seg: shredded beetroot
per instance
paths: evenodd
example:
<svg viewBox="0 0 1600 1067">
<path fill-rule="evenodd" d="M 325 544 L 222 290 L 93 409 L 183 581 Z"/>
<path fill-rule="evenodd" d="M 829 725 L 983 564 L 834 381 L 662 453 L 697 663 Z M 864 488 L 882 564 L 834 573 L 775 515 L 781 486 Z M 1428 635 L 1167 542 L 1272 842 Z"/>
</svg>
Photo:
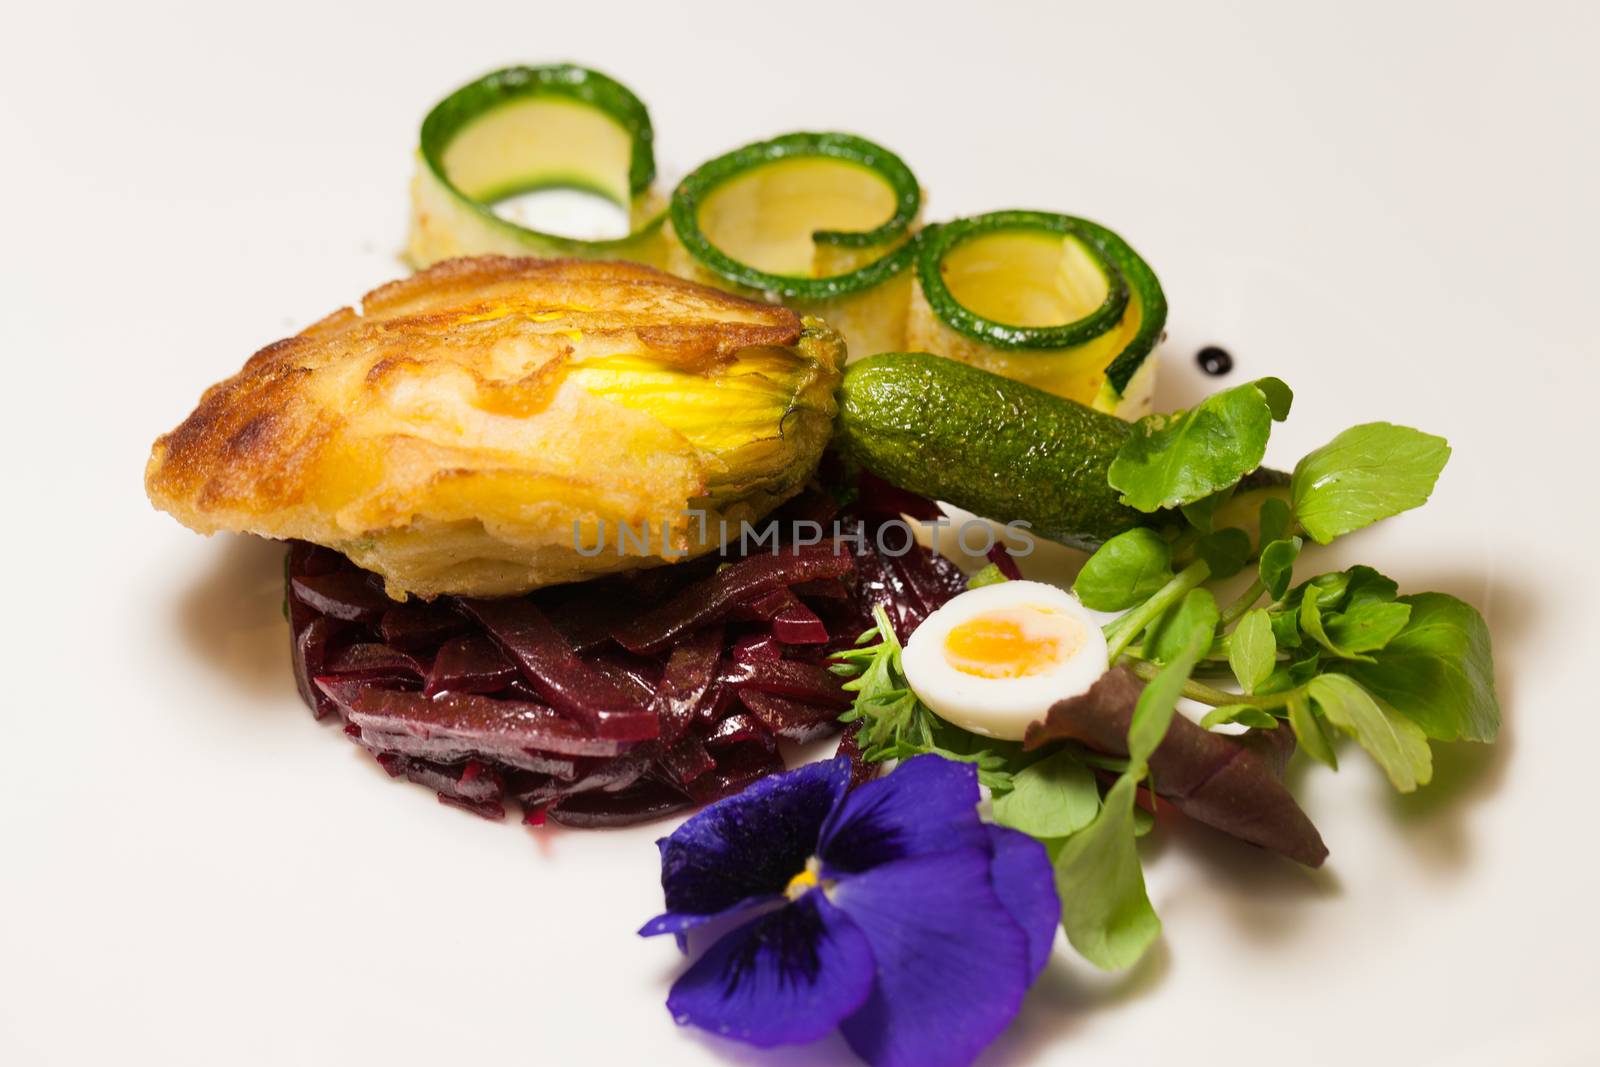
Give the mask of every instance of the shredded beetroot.
<svg viewBox="0 0 1600 1067">
<path fill-rule="evenodd" d="M 384 644 L 403 651 L 431 650 L 437 648 L 444 642 L 466 630 L 469 624 L 463 614 L 444 604 L 405 603 L 392 606 L 383 615 L 379 624 L 379 632 Z"/>
<path fill-rule="evenodd" d="M 733 553 L 503 600 L 441 598 L 431 603 L 390 601 L 378 580 L 327 549 L 296 543 L 289 551 L 287 604 L 297 685 L 317 717 L 338 714 L 351 738 L 374 755 L 389 774 L 433 788 L 441 801 L 489 818 L 503 818 L 507 800 L 521 805 L 528 825 L 617 826 L 653 819 L 726 796 L 783 767 L 778 741 L 809 742 L 834 731 L 851 698 L 827 667 L 828 658 L 872 625 L 873 606 L 885 605 L 903 636 L 964 586 L 959 569 L 918 547 L 901 556 L 881 551 L 873 539 L 884 523 L 897 516 L 934 517 L 934 504 L 879 484 L 864 487 L 856 511 L 838 518 L 845 535 L 836 547 L 831 535 L 837 507 L 828 495 L 812 490 L 785 507 L 778 519 L 821 523 L 826 532 L 821 544 L 754 544 L 746 557 Z M 886 538 L 897 550 L 904 537 Z"/>
<path fill-rule="evenodd" d="M 465 600 L 461 605 L 486 628 L 521 671 L 526 681 L 545 699 L 565 713 L 592 723 L 604 712 L 641 708 L 644 702 L 639 692 L 581 659 L 530 598 L 499 600 Z"/>
<path fill-rule="evenodd" d="M 709 750 L 705 741 L 697 736 L 687 736 L 664 752 L 660 759 L 661 766 L 671 777 L 675 785 L 685 787 L 699 777 L 716 769 L 716 760 Z"/>
<path fill-rule="evenodd" d="M 345 646 L 336 653 L 326 658 L 320 673 L 343 678 L 368 680 L 388 683 L 395 686 L 421 684 L 428 671 L 416 658 L 383 644 L 362 642 Z"/>
<path fill-rule="evenodd" d="M 524 766 L 524 755 L 615 756 L 623 753 L 629 741 L 647 740 L 655 735 L 655 721 L 641 712 L 631 716 L 631 730 L 618 731 L 632 736 L 601 737 L 545 705 L 473 695 L 444 693 L 430 698 L 418 693 L 382 689 L 360 682 L 318 678 L 316 683 L 339 707 L 349 723 L 360 729 L 362 742 L 377 748 L 446 762 L 480 752 L 512 766 Z"/>
<path fill-rule="evenodd" d="M 779 615 L 800 601 L 789 588 L 784 587 L 759 596 L 735 607 L 730 614 L 730 618 L 741 621 L 753 621 L 770 622 Z"/>
<path fill-rule="evenodd" d="M 966 575 L 949 559 L 919 548 L 902 555 L 892 555 L 879 551 L 875 540 L 881 525 L 863 522 L 863 533 L 867 548 L 856 556 L 859 579 L 857 600 L 866 610 L 858 619 L 857 634 L 872 625 L 871 609 L 880 605 L 885 608 L 901 640 L 905 641 L 928 615 L 965 589 Z M 891 540 L 889 548 L 899 548 L 899 542 Z"/>
<path fill-rule="evenodd" d="M 791 603 L 772 618 L 772 633 L 775 640 L 786 645 L 825 645 L 830 641 L 830 635 L 825 624 L 818 615 L 790 593 Z"/>
<path fill-rule="evenodd" d="M 469 634 L 448 640 L 440 646 L 424 685 L 424 695 L 431 697 L 443 692 L 470 693 L 493 693 L 504 689 L 518 674 L 517 668 L 490 638 L 480 634 Z"/>
<path fill-rule="evenodd" d="M 664 745 L 674 745 L 682 739 L 694 723 L 696 710 L 702 702 L 716 677 L 718 663 L 724 644 L 723 627 L 713 626 L 699 631 L 674 648 L 667 662 L 652 705 L 660 724 L 659 737 Z"/>
<path fill-rule="evenodd" d="M 434 764 L 393 753 L 376 753 L 377 762 L 393 777 L 403 777 L 434 789 L 441 794 L 456 800 L 485 805 L 498 802 L 504 795 L 504 785 L 499 773 L 490 766 L 480 761 L 470 760 L 462 764 L 448 765 Z"/>
<path fill-rule="evenodd" d="M 861 725 L 859 721 L 846 727 L 842 734 L 837 754 L 846 757 L 850 760 L 851 777 L 850 784 L 852 789 L 876 778 L 883 767 L 882 763 L 865 760 L 860 743 L 859 734 Z"/>
<path fill-rule="evenodd" d="M 747 689 L 791 698 L 826 707 L 831 706 L 842 710 L 850 706 L 852 696 L 842 688 L 841 679 L 822 666 L 789 659 L 756 659 L 736 663 L 724 675 L 724 681 L 737 691 Z"/>
<path fill-rule="evenodd" d="M 894 517 L 902 515 L 921 520 L 934 520 L 942 517 L 944 513 L 935 502 L 897 487 L 864 470 L 859 476 L 859 491 L 858 510 L 864 515 L 880 517 Z"/>
<path fill-rule="evenodd" d="M 721 620 L 741 604 L 754 601 L 762 595 L 804 581 L 841 577 L 854 569 L 848 553 L 835 553 L 829 544 L 800 549 L 784 549 L 775 554 L 754 554 L 687 588 L 660 607 L 619 626 L 612 634 L 618 643 L 629 650 L 644 653 L 661 650 L 692 630 Z"/>
<path fill-rule="evenodd" d="M 703 805 L 739 792 L 752 783 L 770 774 L 780 772 L 784 769 L 783 761 L 776 751 L 759 745 L 736 745 L 719 758 L 717 769 L 696 779 L 687 789 L 694 804 Z"/>
<path fill-rule="evenodd" d="M 739 691 L 740 700 L 760 724 L 774 736 L 799 743 L 806 743 L 823 737 L 835 727 L 835 716 L 830 708 L 751 689 Z"/>
<path fill-rule="evenodd" d="M 300 613 L 307 617 L 304 627 L 293 629 L 292 661 L 298 688 L 302 697 L 312 709 L 314 717 L 320 720 L 337 710 L 332 700 L 313 684 L 313 679 L 324 672 L 328 644 L 339 628 L 337 621 L 327 617 L 311 614 L 302 607 Z M 291 612 L 291 628 L 295 627 L 295 613 Z"/>
<path fill-rule="evenodd" d="M 756 633 L 741 638 L 732 645 L 731 656 L 734 662 L 781 659 L 784 654 L 781 644 L 770 634 Z"/>
<path fill-rule="evenodd" d="M 697 803 L 674 789 L 661 783 L 647 782 L 624 791 L 575 794 L 547 809 L 550 818 L 563 825 L 579 828 L 606 828 L 631 825 L 664 817 L 692 806 Z"/>
<path fill-rule="evenodd" d="M 312 610 L 339 620 L 359 622 L 377 622 L 394 604 L 385 594 L 377 578 L 358 569 L 325 574 L 297 576 L 291 579 L 291 593 Z"/>
</svg>

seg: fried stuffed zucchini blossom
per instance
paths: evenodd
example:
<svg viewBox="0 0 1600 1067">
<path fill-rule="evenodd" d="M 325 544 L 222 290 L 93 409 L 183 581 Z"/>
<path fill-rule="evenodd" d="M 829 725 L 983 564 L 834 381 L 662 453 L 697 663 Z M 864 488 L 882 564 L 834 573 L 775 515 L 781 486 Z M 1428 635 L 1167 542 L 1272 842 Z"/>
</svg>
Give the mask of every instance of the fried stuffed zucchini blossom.
<svg viewBox="0 0 1600 1067">
<path fill-rule="evenodd" d="M 296 335 L 260 350 L 237 375 L 208 389 L 192 415 L 154 444 L 146 472 L 146 490 L 155 505 L 199 532 L 237 531 L 324 544 L 383 576 L 391 595 L 505 595 L 702 554 L 796 493 L 810 476 L 830 432 L 844 345 L 824 323 L 628 263 L 483 257 L 453 260 L 381 288 Z"/>
</svg>

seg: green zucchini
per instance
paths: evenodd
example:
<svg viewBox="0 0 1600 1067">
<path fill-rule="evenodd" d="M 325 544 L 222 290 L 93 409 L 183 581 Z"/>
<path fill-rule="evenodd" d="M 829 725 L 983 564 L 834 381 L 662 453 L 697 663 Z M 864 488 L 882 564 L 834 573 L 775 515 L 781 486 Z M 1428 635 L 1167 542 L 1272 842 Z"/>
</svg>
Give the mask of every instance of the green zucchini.
<svg viewBox="0 0 1600 1067">
<path fill-rule="evenodd" d="M 645 105 L 626 87 L 598 71 L 560 64 L 499 70 L 458 89 L 433 108 L 422 124 L 407 256 L 416 268 L 453 256 L 489 254 L 625 259 L 661 266 L 666 258 L 665 200 L 651 188 L 655 177 L 652 125 Z M 540 188 L 582 188 L 611 200 L 629 213 L 631 234 L 614 240 L 582 240 L 525 228 L 496 214 L 492 205 L 503 199 Z"/>
<path fill-rule="evenodd" d="M 1149 411 L 1155 364 L 1146 359 L 1163 334 L 1167 305 L 1160 283 L 1143 259 L 1115 233 L 1080 217 L 1033 211 L 1000 211 L 927 228 L 919 242 L 906 345 L 946 356 L 1130 419 Z"/>
<path fill-rule="evenodd" d="M 848 366 L 841 385 L 835 444 L 849 457 L 894 485 L 1001 522 L 1026 520 L 1034 534 L 1087 550 L 1120 532 L 1150 522 L 1150 517 L 1119 503 L 1119 493 L 1106 482 L 1109 465 L 1130 434 L 1129 426 L 1119 418 L 960 362 L 927 353 L 885 353 Z"/>
<path fill-rule="evenodd" d="M 844 336 L 852 353 L 864 354 L 902 347 L 916 232 L 923 197 L 914 175 L 898 156 L 879 145 L 849 134 L 800 132 L 745 146 L 702 164 L 679 184 L 670 201 L 672 231 L 682 253 L 669 262 L 669 270 L 721 287 L 782 302 L 803 313 L 823 317 Z"/>
</svg>

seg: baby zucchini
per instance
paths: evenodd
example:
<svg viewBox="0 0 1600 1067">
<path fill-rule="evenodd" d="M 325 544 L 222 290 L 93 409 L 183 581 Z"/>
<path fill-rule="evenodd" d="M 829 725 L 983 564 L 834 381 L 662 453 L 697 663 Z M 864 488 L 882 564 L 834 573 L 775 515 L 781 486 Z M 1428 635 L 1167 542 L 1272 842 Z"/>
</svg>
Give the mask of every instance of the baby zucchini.
<svg viewBox="0 0 1600 1067">
<path fill-rule="evenodd" d="M 422 127 L 407 256 L 417 268 L 454 256 L 485 254 L 630 260 L 660 266 L 665 254 L 664 200 L 650 188 L 655 176 L 652 127 L 646 107 L 627 87 L 596 71 L 562 64 L 502 69 L 462 87 L 433 107 Z M 519 194 L 546 188 L 580 188 L 603 196 L 629 212 L 631 234 L 615 240 L 581 240 L 530 229 L 497 215 L 494 203 Z"/>
<path fill-rule="evenodd" d="M 1163 333 L 1167 308 L 1159 281 L 1141 257 L 1113 232 L 1082 218 L 1035 211 L 1000 211 L 931 227 L 921 235 L 905 345 L 947 356 L 1129 419 L 1148 412 L 1155 366 L 1146 359 Z"/>
<path fill-rule="evenodd" d="M 670 213 L 677 249 L 668 269 L 703 282 L 781 302 L 804 313 L 823 317 L 845 337 L 851 353 L 866 354 L 903 347 L 916 228 L 923 197 L 914 175 L 897 155 L 878 145 L 850 134 L 799 132 L 742 147 L 701 165 L 681 182 L 672 198 Z"/>
<path fill-rule="evenodd" d="M 926 353 L 885 353 L 851 364 L 843 377 L 834 443 L 871 472 L 900 487 L 1001 522 L 1025 520 L 1038 535 L 1076 547 L 1090 548 L 1116 534 L 1149 521 L 1149 517 L 1121 504 L 1106 478 L 1110 463 L 1129 436 L 1129 426 L 1119 418 L 960 362 Z"/>
</svg>

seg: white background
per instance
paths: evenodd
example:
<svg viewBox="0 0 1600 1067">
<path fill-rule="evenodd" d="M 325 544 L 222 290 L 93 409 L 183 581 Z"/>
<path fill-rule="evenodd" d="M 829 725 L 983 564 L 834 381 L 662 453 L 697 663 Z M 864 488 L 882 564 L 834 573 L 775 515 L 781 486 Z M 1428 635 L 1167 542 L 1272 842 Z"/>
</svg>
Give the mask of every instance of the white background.
<svg viewBox="0 0 1600 1067">
<path fill-rule="evenodd" d="M 1164 824 L 1146 858 L 1166 937 L 1135 973 L 1106 979 L 1063 951 L 984 1064 L 1586 1064 L 1600 1061 L 1593 786 L 1597 727 L 1594 412 L 1599 21 L 1593 4 L 921 4 L 387 3 L 8 5 L 0 33 L 0 350 L 6 468 L 3 749 L 0 777 L 0 1064 L 843 1063 L 842 1043 L 765 1057 L 675 1028 L 661 1004 L 679 961 L 670 943 L 632 936 L 659 903 L 652 829 L 586 834 L 485 824 L 398 783 L 301 708 L 289 677 L 274 547 L 241 539 L 200 540 L 146 505 L 140 482 L 149 443 L 251 352 L 397 274 L 416 127 L 431 103 L 461 83 L 504 63 L 572 59 L 614 73 L 650 104 L 668 180 L 718 151 L 794 128 L 848 128 L 894 147 L 929 189 L 929 219 L 1010 206 L 1072 211 L 1112 224 L 1161 274 L 1172 304 L 1163 399 L 1179 403 L 1203 387 L 1191 357 L 1203 342 L 1230 346 L 1243 376 L 1281 374 L 1299 394 L 1269 458 L 1283 464 L 1350 423 L 1388 417 L 1448 435 L 1457 450 L 1432 504 L 1315 562 L 1373 561 L 1411 590 L 1437 587 L 1473 600 L 1490 618 L 1507 725 L 1498 748 L 1441 750 L 1433 788 L 1401 801 L 1353 749 L 1339 774 L 1301 769 L 1296 786 L 1333 852 L 1316 875 L 1198 830 Z"/>
</svg>

